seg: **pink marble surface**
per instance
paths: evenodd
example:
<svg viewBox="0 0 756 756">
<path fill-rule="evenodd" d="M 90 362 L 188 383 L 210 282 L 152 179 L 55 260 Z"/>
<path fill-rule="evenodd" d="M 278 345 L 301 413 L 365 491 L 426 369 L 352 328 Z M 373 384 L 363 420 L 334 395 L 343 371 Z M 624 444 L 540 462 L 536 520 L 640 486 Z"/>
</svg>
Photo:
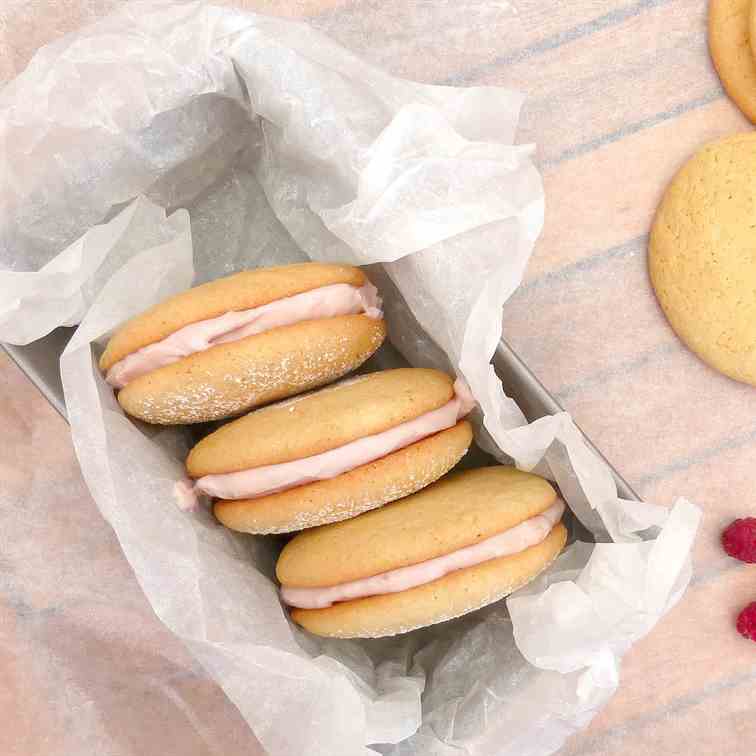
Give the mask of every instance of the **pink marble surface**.
<svg viewBox="0 0 756 756">
<path fill-rule="evenodd" d="M 756 391 L 708 370 L 678 343 L 664 321 L 648 286 L 645 258 L 646 235 L 655 205 L 674 170 L 702 141 L 751 127 L 723 94 L 705 51 L 705 0 L 574 0 L 560 4 L 515 0 L 516 16 L 507 2 L 467 0 L 432 3 L 400 0 L 271 0 L 243 5 L 306 19 L 356 51 L 397 74 L 435 82 L 523 87 L 531 96 L 523 116 L 522 140 L 537 140 L 547 193 L 547 222 L 523 286 L 505 308 L 506 336 L 644 498 L 668 505 L 677 494 L 693 497 L 706 511 L 696 551 L 696 578 L 682 603 L 624 659 L 621 690 L 587 730 L 567 743 L 565 754 L 725 754 L 749 756 L 756 751 L 756 719 L 750 714 L 756 690 L 756 647 L 734 633 L 734 617 L 741 606 L 756 598 L 756 571 L 727 559 L 717 543 L 721 527 L 734 517 L 753 511 L 756 486 Z M 152 614 L 113 536 L 85 490 L 63 422 L 7 359 L 0 357 L 0 414 L 4 435 L 0 466 L 0 503 L 24 513 L 0 529 L 0 689 L 0 753 L 21 756 L 89 753 L 104 735 L 113 743 L 111 754 L 255 754 L 260 749 L 236 710 Z M 0 10 L 0 82 L 18 74 L 38 47 L 106 12 L 122 0 L 5 0 Z M 53 502 L 34 495 L 40 479 L 59 482 L 59 495 Z M 85 722 L 91 743 L 73 735 L 72 721 Z M 40 579 L 51 559 L 59 565 L 55 582 Z"/>
</svg>

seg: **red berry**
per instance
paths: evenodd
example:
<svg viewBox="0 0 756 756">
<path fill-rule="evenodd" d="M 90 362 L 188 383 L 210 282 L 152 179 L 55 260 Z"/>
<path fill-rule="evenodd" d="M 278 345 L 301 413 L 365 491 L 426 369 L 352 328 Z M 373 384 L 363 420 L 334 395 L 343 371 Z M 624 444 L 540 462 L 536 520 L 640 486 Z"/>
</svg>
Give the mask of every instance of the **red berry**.
<svg viewBox="0 0 756 756">
<path fill-rule="evenodd" d="M 748 563 L 756 563 L 756 517 L 749 517 L 736 520 L 723 531 L 722 538 L 723 546 L 728 555 Z"/>
<path fill-rule="evenodd" d="M 742 610 L 737 619 L 737 631 L 746 638 L 756 641 L 756 602 L 753 602 Z"/>
</svg>

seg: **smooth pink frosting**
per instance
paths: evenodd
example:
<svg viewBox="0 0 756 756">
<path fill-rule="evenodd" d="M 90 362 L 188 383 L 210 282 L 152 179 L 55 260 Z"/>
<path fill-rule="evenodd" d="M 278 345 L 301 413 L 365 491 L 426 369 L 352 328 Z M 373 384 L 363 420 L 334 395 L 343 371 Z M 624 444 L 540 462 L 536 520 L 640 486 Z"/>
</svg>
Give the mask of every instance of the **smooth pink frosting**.
<svg viewBox="0 0 756 756">
<path fill-rule="evenodd" d="M 454 385 L 455 396 L 443 406 L 380 433 L 364 437 L 323 453 L 290 462 L 270 465 L 229 473 L 209 475 L 199 478 L 194 486 L 197 491 L 222 499 L 242 499 L 253 498 L 281 491 L 313 481 L 329 479 L 378 459 L 436 433 L 455 425 L 459 419 L 467 415 L 476 403 L 464 381 L 458 379 Z"/>
<path fill-rule="evenodd" d="M 477 565 L 490 560 L 519 553 L 542 542 L 561 518 L 565 508 L 564 502 L 560 498 L 545 512 L 520 523 L 512 528 L 478 543 L 423 562 L 378 574 L 371 577 L 322 588 L 307 588 L 281 587 L 281 599 L 290 606 L 307 609 L 326 608 L 335 603 L 373 596 L 401 592 L 436 580 L 452 572 Z"/>
<path fill-rule="evenodd" d="M 310 320 L 321 319 L 363 312 L 373 318 L 382 318 L 381 301 L 374 286 L 368 282 L 360 288 L 346 284 L 333 284 L 281 299 L 256 308 L 239 311 L 231 311 L 221 316 L 193 323 L 178 330 L 162 340 L 139 349 L 113 365 L 107 373 L 106 380 L 111 386 L 120 389 L 139 376 L 216 345 L 231 342 L 276 328 Z"/>
</svg>

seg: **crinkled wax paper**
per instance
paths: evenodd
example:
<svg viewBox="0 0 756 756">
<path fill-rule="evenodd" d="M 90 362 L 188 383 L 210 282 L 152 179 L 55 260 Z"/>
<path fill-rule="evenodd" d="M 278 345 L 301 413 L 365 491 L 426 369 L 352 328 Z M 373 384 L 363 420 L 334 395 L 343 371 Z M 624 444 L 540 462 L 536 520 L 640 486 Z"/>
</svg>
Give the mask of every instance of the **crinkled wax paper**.
<svg viewBox="0 0 756 756">
<path fill-rule="evenodd" d="M 529 424 L 505 395 L 489 364 L 501 334 L 500 306 L 517 286 L 541 228 L 545 199 L 530 147 L 513 144 L 522 95 L 495 88 L 446 89 L 393 79 L 304 25 L 195 3 L 132 2 L 98 24 L 49 46 L 0 95 L 3 218 L 0 230 L 0 338 L 24 344 L 65 323 L 83 320 L 60 362 L 73 435 L 85 478 L 158 616 L 187 645 L 233 701 L 269 753 L 284 756 L 351 754 L 548 754 L 592 718 L 618 686 L 620 657 L 681 597 L 690 576 L 689 554 L 700 514 L 683 499 L 670 511 L 618 499 L 612 476 L 564 413 Z M 399 637 L 365 642 L 321 640 L 303 633 L 286 619 L 272 579 L 277 540 L 236 535 L 218 525 L 206 510 L 181 511 L 172 494 L 190 438 L 185 430 L 148 427 L 126 419 L 96 368 L 96 355 L 119 322 L 191 283 L 246 267 L 309 258 L 366 264 L 384 292 L 393 345 L 413 364 L 437 364 L 465 376 L 480 405 L 478 439 L 494 455 L 552 477 L 598 544 L 573 542 L 547 573 L 504 602 L 457 620 Z"/>
</svg>

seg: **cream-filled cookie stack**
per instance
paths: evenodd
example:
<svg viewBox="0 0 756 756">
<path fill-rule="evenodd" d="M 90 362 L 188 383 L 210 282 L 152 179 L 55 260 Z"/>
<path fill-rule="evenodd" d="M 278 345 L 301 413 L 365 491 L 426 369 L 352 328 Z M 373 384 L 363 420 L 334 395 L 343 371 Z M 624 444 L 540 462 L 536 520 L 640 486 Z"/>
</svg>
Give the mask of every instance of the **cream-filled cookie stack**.
<svg viewBox="0 0 756 756">
<path fill-rule="evenodd" d="M 217 520 L 231 530 L 260 535 L 299 532 L 284 548 L 276 565 L 283 599 L 295 621 L 315 634 L 338 637 L 375 637 L 395 634 L 455 617 L 500 599 L 533 578 L 557 556 L 567 537 L 560 521 L 565 507 L 548 481 L 503 465 L 447 475 L 469 450 L 474 435 L 466 417 L 476 404 L 465 383 L 435 369 L 401 368 L 337 380 L 363 363 L 384 341 L 385 327 L 376 290 L 358 268 L 340 265 L 304 264 L 243 272 L 188 290 L 131 319 L 113 335 L 101 357 L 100 367 L 126 413 L 152 424 L 198 423 L 236 417 L 199 440 L 189 453 L 185 466 L 192 483 L 178 482 L 177 494 L 209 497 Z"/>
<path fill-rule="evenodd" d="M 252 533 L 284 533 L 346 519 L 418 491 L 450 470 L 465 454 L 473 438 L 470 424 L 463 420 L 474 404 L 463 384 L 436 370 L 408 368 L 366 374 L 312 393 L 260 409 L 230 423 L 200 441 L 188 455 L 187 468 L 197 490 L 215 498 L 214 511 L 220 521 L 234 530 Z"/>
<path fill-rule="evenodd" d="M 457 617 L 498 600 L 532 580 L 554 560 L 566 543 L 567 531 L 561 521 L 565 506 L 549 483 L 542 478 L 501 465 L 455 473 L 416 494 L 350 520 L 300 533 L 283 548 L 276 569 L 284 602 L 292 608 L 292 619 L 317 635 L 346 638 L 393 635 Z"/>
<path fill-rule="evenodd" d="M 187 290 L 160 303 L 127 322 L 111 338 L 99 362 L 107 380 L 118 392 L 118 401 L 128 414 L 153 424 L 179 424 L 203 422 L 238 415 L 246 410 L 332 382 L 358 367 L 379 348 L 385 337 L 385 328 L 377 292 L 358 267 L 309 263 L 246 271 Z"/>
</svg>

